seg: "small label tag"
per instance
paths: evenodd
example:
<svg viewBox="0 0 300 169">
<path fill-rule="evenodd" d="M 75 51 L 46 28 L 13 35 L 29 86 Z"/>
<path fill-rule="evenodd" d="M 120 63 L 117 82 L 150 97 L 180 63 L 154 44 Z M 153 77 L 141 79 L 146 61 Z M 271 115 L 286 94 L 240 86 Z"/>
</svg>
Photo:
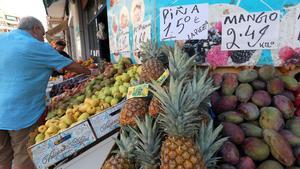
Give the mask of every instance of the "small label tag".
<svg viewBox="0 0 300 169">
<path fill-rule="evenodd" d="M 128 88 L 127 99 L 129 99 L 137 97 L 147 97 L 149 92 L 149 85 L 147 84 L 140 84 L 142 85 L 133 86 Z"/>
<path fill-rule="evenodd" d="M 157 81 L 161 86 L 169 76 L 170 73 L 168 69 L 166 69 L 162 75 L 157 79 Z"/>
</svg>

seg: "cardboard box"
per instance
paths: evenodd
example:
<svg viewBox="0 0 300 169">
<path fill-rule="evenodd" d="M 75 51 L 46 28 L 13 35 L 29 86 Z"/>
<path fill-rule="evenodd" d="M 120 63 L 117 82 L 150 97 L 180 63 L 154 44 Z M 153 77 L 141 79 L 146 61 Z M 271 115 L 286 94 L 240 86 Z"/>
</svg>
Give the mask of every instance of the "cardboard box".
<svg viewBox="0 0 300 169">
<path fill-rule="evenodd" d="M 52 137 L 37 144 L 32 145 L 28 149 L 30 155 L 37 169 L 43 169 L 47 168 L 64 159 L 93 143 L 97 140 L 90 125 L 88 121 L 83 122 L 78 124 Z M 30 142 L 32 143 L 32 139 Z"/>
<path fill-rule="evenodd" d="M 124 105 L 126 100 L 124 100 L 122 101 L 116 105 L 110 108 L 109 108 L 103 112 L 97 114 L 89 118 L 92 128 L 93 128 L 97 138 L 100 139 L 104 137 L 109 134 L 113 134 L 117 132 L 119 130 L 116 130 L 120 127 L 119 120 L 119 114 L 121 109 Z"/>
</svg>

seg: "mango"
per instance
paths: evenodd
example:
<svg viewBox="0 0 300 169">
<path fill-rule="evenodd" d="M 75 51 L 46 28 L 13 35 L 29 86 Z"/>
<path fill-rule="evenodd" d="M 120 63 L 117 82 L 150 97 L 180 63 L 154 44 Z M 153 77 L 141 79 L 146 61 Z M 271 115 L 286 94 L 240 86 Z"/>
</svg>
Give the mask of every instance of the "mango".
<svg viewBox="0 0 300 169">
<path fill-rule="evenodd" d="M 223 82 L 223 78 L 222 74 L 217 73 L 213 74 L 212 78 L 213 76 L 213 83 L 215 87 L 217 87 L 221 86 L 222 82 Z"/>
<path fill-rule="evenodd" d="M 224 161 L 228 163 L 233 165 L 238 164 L 240 156 L 239 152 L 236 146 L 236 145 L 229 141 L 226 141 L 223 146 L 221 150 L 221 154 L 223 158 Z"/>
<path fill-rule="evenodd" d="M 274 130 L 270 129 L 264 129 L 263 132 L 263 137 L 265 142 L 269 145 L 271 152 L 271 153 L 275 159 L 276 159 L 281 163 L 286 166 L 292 166 L 295 160 L 291 147 L 288 143 L 284 138 L 284 137 Z"/>
<path fill-rule="evenodd" d="M 295 101 L 295 97 L 293 93 L 290 91 L 285 91 L 280 94 L 281 95 L 282 95 L 288 98 L 292 101 L 294 102 Z"/>
<path fill-rule="evenodd" d="M 218 118 L 219 120 L 233 123 L 237 124 L 243 122 L 244 119 L 243 118 L 242 114 L 238 112 L 234 111 L 227 111 L 229 112 L 225 112 L 219 115 Z"/>
<path fill-rule="evenodd" d="M 270 94 L 263 90 L 257 90 L 259 91 L 255 91 L 251 99 L 254 104 L 260 107 L 266 107 L 270 105 L 272 100 L 271 101 L 271 97 Z"/>
<path fill-rule="evenodd" d="M 255 104 L 248 102 L 250 103 L 243 103 L 238 106 L 238 110 L 243 116 L 245 120 L 255 120 L 259 117 L 260 113 L 259 109 L 258 108 Z"/>
<path fill-rule="evenodd" d="M 237 97 L 232 95 L 230 96 L 225 96 L 221 97 L 219 101 L 218 100 L 217 104 L 215 108 L 218 113 L 226 112 L 227 111 L 231 111 L 235 110 L 235 109 L 237 105 Z"/>
<path fill-rule="evenodd" d="M 260 80 L 253 80 L 255 81 L 251 82 L 251 84 L 253 88 L 253 89 L 258 90 L 265 90 L 266 88 L 266 83 Z"/>
<path fill-rule="evenodd" d="M 275 71 L 276 71 L 274 67 L 274 66 L 269 65 L 266 65 L 262 66 L 260 69 L 259 67 L 258 74 L 259 78 L 262 80 L 267 81 L 271 79 L 275 76 Z"/>
<path fill-rule="evenodd" d="M 265 108 L 261 108 L 261 115 L 259 119 L 259 123 L 262 128 L 265 129 L 272 129 L 277 131 L 283 127 L 284 125 L 284 120 L 283 120 L 281 112 L 276 108 L 272 107 L 263 107 Z"/>
<path fill-rule="evenodd" d="M 283 116 L 285 119 L 289 119 L 293 117 L 296 110 L 296 108 L 294 106 L 293 102 L 288 98 L 282 95 L 277 95 L 273 97 L 273 100 L 274 106 L 282 112 Z"/>
<path fill-rule="evenodd" d="M 220 164 L 220 169 L 235 169 L 237 168 L 230 164 L 222 164 L 221 166 Z"/>
<path fill-rule="evenodd" d="M 298 88 L 298 82 L 294 77 L 288 76 L 281 76 L 281 79 L 284 83 L 286 89 L 292 91 L 296 91 Z"/>
<path fill-rule="evenodd" d="M 239 163 L 237 165 L 237 169 L 256 169 L 256 167 L 254 162 L 250 157 L 244 156 L 246 157 L 241 157 Z"/>
<path fill-rule="evenodd" d="M 278 162 L 273 160 L 269 160 L 265 161 L 259 165 L 257 169 L 284 169 L 282 165 Z"/>
<path fill-rule="evenodd" d="M 215 92 L 214 91 L 210 97 L 210 99 L 212 106 L 212 107 L 216 107 L 218 102 L 219 101 L 221 97 L 219 93 L 216 91 Z"/>
<path fill-rule="evenodd" d="M 249 101 L 251 99 L 253 92 L 252 86 L 247 83 L 244 83 L 240 84 L 237 88 L 235 92 L 235 96 L 236 95 L 238 100 L 243 103 L 245 103 Z"/>
<path fill-rule="evenodd" d="M 268 145 L 263 141 L 257 138 L 253 137 L 248 137 L 250 138 L 246 138 L 243 144 L 243 149 L 246 155 L 252 158 L 253 160 L 258 161 L 262 161 L 268 158 L 270 151 Z"/>
<path fill-rule="evenodd" d="M 284 83 L 281 79 L 277 78 L 276 78 L 269 80 L 267 83 L 267 90 L 270 94 L 275 95 L 277 95 L 283 92 L 284 90 Z"/>
<path fill-rule="evenodd" d="M 244 141 L 245 137 L 245 136 L 241 128 L 237 125 L 233 123 L 228 122 L 224 122 L 222 123 L 223 127 L 223 131 L 224 135 L 229 137 L 229 140 L 236 144 L 240 144 Z"/>
<path fill-rule="evenodd" d="M 291 132 L 287 130 L 282 129 L 282 130 L 279 131 L 279 135 L 280 133 L 291 146 L 300 146 L 300 137 L 299 137 L 295 135 Z"/>
<path fill-rule="evenodd" d="M 247 70 L 243 70 L 239 72 L 238 76 L 238 80 L 242 83 L 248 83 L 258 78 L 258 74 L 256 70 L 252 69 L 245 69 Z"/>
<path fill-rule="evenodd" d="M 246 137 L 258 137 L 258 138 L 262 137 L 262 130 L 259 126 L 249 123 L 243 123 L 241 124 L 240 125 L 240 126 L 244 133 Z"/>
<path fill-rule="evenodd" d="M 238 85 L 238 82 L 237 75 L 233 73 L 225 73 L 223 76 L 223 81 L 221 87 L 222 85 L 221 90 L 223 95 L 232 95 L 235 91 Z"/>
<path fill-rule="evenodd" d="M 288 129 L 294 134 L 299 137 L 300 137 L 300 117 L 295 117 L 292 119 L 287 121 L 286 126 L 287 130 Z"/>
</svg>

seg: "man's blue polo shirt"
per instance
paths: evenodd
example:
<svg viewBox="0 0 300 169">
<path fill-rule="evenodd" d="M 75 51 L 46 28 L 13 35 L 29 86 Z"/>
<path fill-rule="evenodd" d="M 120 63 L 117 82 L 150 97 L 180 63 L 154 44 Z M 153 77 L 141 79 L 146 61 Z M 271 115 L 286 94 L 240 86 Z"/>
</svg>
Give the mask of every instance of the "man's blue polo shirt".
<svg viewBox="0 0 300 169">
<path fill-rule="evenodd" d="M 0 33 L 0 130 L 17 130 L 28 127 L 34 124 L 44 112 L 45 108 L 45 93 L 48 81 L 53 69 L 59 70 L 72 63 L 72 61 L 62 56 L 47 43 L 41 42 L 31 36 L 30 34 L 22 30 L 18 29 L 8 33 Z"/>
</svg>

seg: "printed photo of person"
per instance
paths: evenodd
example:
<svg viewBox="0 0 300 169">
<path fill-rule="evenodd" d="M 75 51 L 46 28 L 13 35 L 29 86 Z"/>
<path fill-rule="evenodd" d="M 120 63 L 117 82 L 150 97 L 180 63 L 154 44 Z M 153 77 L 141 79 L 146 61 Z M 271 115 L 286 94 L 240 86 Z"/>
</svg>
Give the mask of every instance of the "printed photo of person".
<svg viewBox="0 0 300 169">
<path fill-rule="evenodd" d="M 128 7 L 123 6 L 120 13 L 120 18 L 119 16 L 120 20 L 120 26 L 122 30 L 123 28 L 123 30 L 127 28 L 128 28 L 129 24 L 129 12 L 127 8 Z"/>
<path fill-rule="evenodd" d="M 144 20 L 145 10 L 144 0 L 134 0 L 132 1 L 131 10 L 131 16 L 132 24 L 135 26 L 142 24 L 143 20 Z"/>
</svg>

